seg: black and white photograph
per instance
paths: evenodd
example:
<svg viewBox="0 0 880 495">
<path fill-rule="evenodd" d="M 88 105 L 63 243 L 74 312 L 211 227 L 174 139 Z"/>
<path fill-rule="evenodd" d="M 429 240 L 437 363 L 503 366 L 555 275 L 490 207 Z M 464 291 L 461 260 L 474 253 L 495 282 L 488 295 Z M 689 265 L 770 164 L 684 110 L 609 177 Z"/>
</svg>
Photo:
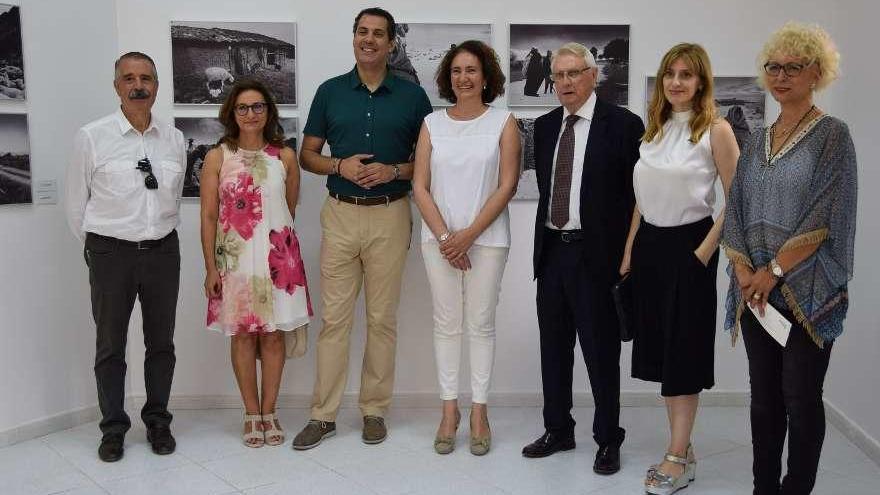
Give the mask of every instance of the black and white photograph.
<svg viewBox="0 0 880 495">
<path fill-rule="evenodd" d="M 32 202 L 31 182 L 32 184 L 28 138 L 27 116 L 23 114 L 0 114 L 0 205 L 28 203 Z"/>
<path fill-rule="evenodd" d="M 240 22 L 195 22 L 173 21 L 171 27 L 174 97 L 175 104 L 222 104 L 231 86 L 238 78 L 252 78 L 261 80 L 273 90 L 279 105 L 296 105 L 296 23 Z"/>
<path fill-rule="evenodd" d="M 19 7 L 0 3 L 0 100 L 25 100 L 25 86 L 21 29 Z"/>
<path fill-rule="evenodd" d="M 206 154 L 217 145 L 224 132 L 223 126 L 217 118 L 210 117 L 206 118 L 178 117 L 175 121 L 175 127 L 183 133 L 186 145 L 187 155 L 187 161 L 184 179 L 183 198 L 196 198 L 200 196 L 200 177 Z M 297 118 L 292 118 L 281 118 L 280 123 L 283 129 L 285 138 L 285 144 L 297 151 L 298 137 L 298 125 Z"/>
<path fill-rule="evenodd" d="M 513 198 L 515 200 L 537 200 L 539 195 L 535 170 L 534 143 L 534 128 L 535 118 L 516 118 L 517 126 L 520 132 L 522 149 L 521 154 L 521 171 L 516 192 Z"/>
<path fill-rule="evenodd" d="M 578 42 L 587 47 L 593 55 L 599 70 L 598 82 L 595 91 L 598 99 L 617 105 L 628 106 L 629 96 L 629 25 L 569 25 L 547 24 L 511 24 L 509 35 L 509 70 L 508 103 L 512 106 L 559 106 L 551 77 L 551 53 L 567 42 Z"/>
<path fill-rule="evenodd" d="M 715 101 L 719 115 L 725 118 L 730 124 L 733 129 L 738 144 L 741 150 L 752 132 L 763 127 L 765 122 L 765 111 L 766 93 L 758 84 L 755 76 L 715 76 L 713 80 Z M 652 97 L 656 78 L 648 75 L 646 83 L 646 91 L 645 110 L 646 114 Z"/>
<path fill-rule="evenodd" d="M 389 57 L 389 66 L 395 75 L 421 85 L 434 106 L 447 106 L 452 104 L 440 98 L 435 79 L 436 72 L 445 54 L 457 44 L 467 40 L 479 40 L 491 46 L 491 24 L 402 23 L 397 23 L 395 46 Z"/>
</svg>

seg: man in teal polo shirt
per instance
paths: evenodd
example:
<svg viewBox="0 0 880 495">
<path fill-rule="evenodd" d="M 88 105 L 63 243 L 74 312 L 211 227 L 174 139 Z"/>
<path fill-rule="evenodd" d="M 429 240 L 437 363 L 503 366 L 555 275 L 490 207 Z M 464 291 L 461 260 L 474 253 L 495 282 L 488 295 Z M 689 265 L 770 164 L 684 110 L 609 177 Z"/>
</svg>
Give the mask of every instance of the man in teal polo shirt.
<svg viewBox="0 0 880 495">
<path fill-rule="evenodd" d="M 396 345 L 396 319 L 402 276 L 410 241 L 411 221 L 408 196 L 413 167 L 411 159 L 423 118 L 433 110 L 421 86 L 393 76 L 388 70 L 387 59 L 394 42 L 395 22 L 390 13 L 378 7 L 362 10 L 355 19 L 353 43 L 356 65 L 352 71 L 326 81 L 319 87 L 312 103 L 305 128 L 300 160 L 305 170 L 327 176 L 329 195 L 322 209 L 321 292 L 323 307 L 323 326 L 317 342 L 317 372 L 310 421 L 294 440 L 293 447 L 298 450 L 310 449 L 335 432 L 335 420 L 345 387 L 348 370 L 349 347 L 355 301 L 363 283 L 365 290 L 367 337 L 361 380 L 359 404 L 364 419 L 363 442 L 370 444 L 383 442 L 387 434 L 383 417 L 391 401 Z M 320 154 L 325 142 L 330 146 L 330 156 Z"/>
</svg>

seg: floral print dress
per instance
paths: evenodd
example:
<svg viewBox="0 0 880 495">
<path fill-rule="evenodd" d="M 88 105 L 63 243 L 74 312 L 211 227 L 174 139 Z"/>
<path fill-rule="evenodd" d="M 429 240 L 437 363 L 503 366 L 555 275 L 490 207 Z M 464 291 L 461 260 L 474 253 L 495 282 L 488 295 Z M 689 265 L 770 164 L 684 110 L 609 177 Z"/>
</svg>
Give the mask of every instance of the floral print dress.
<svg viewBox="0 0 880 495">
<path fill-rule="evenodd" d="M 215 247 L 215 257 L 222 284 L 221 296 L 208 300 L 207 328 L 231 335 L 272 332 L 276 330 L 291 331 L 307 325 L 313 313 L 310 301 L 298 239 L 293 228 L 293 220 L 287 206 L 285 191 L 286 169 L 280 158 L 280 149 L 270 145 L 259 151 L 238 150 L 234 152 L 221 144 L 224 156 L 219 175 L 219 215 Z"/>
</svg>

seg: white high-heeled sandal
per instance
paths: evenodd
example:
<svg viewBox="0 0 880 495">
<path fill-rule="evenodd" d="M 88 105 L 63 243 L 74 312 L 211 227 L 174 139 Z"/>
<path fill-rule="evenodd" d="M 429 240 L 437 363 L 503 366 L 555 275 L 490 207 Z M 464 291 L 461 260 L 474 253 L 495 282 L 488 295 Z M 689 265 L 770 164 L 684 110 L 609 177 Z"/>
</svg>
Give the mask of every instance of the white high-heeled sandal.
<svg viewBox="0 0 880 495">
<path fill-rule="evenodd" d="M 257 448 L 261 447 L 266 443 L 264 433 L 262 429 L 262 416 L 259 414 L 248 414 L 244 411 L 243 416 L 243 427 L 242 440 L 245 446 L 253 448 Z M 249 432 L 247 427 L 249 423 L 250 427 Z"/>
<path fill-rule="evenodd" d="M 645 485 L 646 494 L 657 495 L 670 495 L 686 487 L 695 480 L 696 467 L 696 463 L 691 446 L 689 445 L 686 458 L 675 456 L 669 453 L 665 453 L 664 460 L 684 466 L 682 474 L 676 477 L 665 473 L 659 470 L 659 466 L 656 465 L 649 468 Z"/>
<path fill-rule="evenodd" d="M 283 444 L 285 440 L 285 435 L 284 430 L 280 428 L 280 424 L 276 423 L 277 419 L 275 413 L 262 414 L 263 428 L 263 432 L 266 444 L 270 446 L 275 446 Z M 267 423 L 270 428 L 265 428 Z"/>
</svg>

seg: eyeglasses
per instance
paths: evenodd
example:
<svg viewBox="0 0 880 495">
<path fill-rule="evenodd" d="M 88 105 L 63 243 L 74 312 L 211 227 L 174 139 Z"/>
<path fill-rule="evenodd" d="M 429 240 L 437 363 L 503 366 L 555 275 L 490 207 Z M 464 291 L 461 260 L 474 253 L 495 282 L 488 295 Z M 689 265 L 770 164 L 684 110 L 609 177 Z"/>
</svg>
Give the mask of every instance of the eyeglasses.
<svg viewBox="0 0 880 495">
<path fill-rule="evenodd" d="M 254 114 L 262 114 L 266 111 L 267 105 L 265 102 L 259 102 L 249 105 L 243 104 L 239 104 L 235 105 L 234 110 L 237 115 L 242 116 L 247 116 L 248 110 L 252 110 Z"/>
<path fill-rule="evenodd" d="M 137 162 L 137 170 L 144 172 L 147 174 L 144 179 L 144 184 L 146 188 L 150 190 L 154 190 L 158 188 L 158 183 L 157 179 L 153 173 L 150 160 L 146 157 Z"/>
<path fill-rule="evenodd" d="M 557 82 L 562 81 L 566 77 L 572 81 L 577 81 L 581 76 L 584 72 L 589 71 L 592 67 L 586 67 L 586 68 L 574 70 L 563 71 L 551 73 L 550 77 L 552 81 Z"/>
<path fill-rule="evenodd" d="M 812 65 L 812 63 L 806 64 L 792 62 L 784 64 L 780 64 L 775 62 L 768 62 L 763 66 L 765 73 L 776 78 L 782 71 L 787 77 L 796 77 L 801 74 L 804 69 Z"/>
</svg>

